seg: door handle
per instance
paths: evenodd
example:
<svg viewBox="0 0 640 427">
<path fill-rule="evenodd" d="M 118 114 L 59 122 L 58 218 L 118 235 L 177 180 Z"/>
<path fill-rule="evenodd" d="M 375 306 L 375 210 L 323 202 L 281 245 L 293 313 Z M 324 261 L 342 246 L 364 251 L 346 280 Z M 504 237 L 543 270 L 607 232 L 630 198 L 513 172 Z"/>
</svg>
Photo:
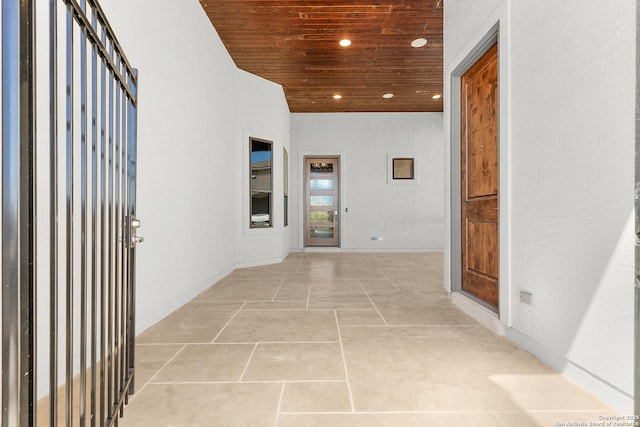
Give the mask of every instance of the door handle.
<svg viewBox="0 0 640 427">
<path fill-rule="evenodd" d="M 133 248 L 139 243 L 141 243 L 144 241 L 144 237 L 137 235 L 137 231 L 141 226 L 141 221 L 135 217 L 131 217 L 129 222 L 130 228 L 130 247 Z"/>
</svg>

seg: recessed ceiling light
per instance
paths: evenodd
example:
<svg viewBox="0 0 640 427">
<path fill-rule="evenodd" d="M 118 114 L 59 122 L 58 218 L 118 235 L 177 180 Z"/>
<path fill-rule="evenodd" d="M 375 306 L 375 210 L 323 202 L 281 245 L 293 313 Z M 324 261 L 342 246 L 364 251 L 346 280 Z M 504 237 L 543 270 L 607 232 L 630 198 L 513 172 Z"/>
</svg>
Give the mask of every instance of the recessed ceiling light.
<svg viewBox="0 0 640 427">
<path fill-rule="evenodd" d="M 332 98 L 337 99 L 341 99 L 342 97 L 342 96 L 337 94 L 332 96 L 334 97 Z"/>
<path fill-rule="evenodd" d="M 432 96 L 432 99 L 436 100 L 441 98 L 443 96 L 440 94 L 436 94 Z"/>
<path fill-rule="evenodd" d="M 339 41 L 340 46 L 347 47 L 351 45 L 351 40 L 347 39 L 343 39 Z"/>
<path fill-rule="evenodd" d="M 411 46 L 415 48 L 419 48 L 424 46 L 427 44 L 427 40 L 423 38 L 417 38 L 411 42 Z"/>
<path fill-rule="evenodd" d="M 394 96 L 394 94 L 390 93 L 385 93 L 387 94 L 383 94 L 383 98 L 388 99 L 393 98 Z"/>
</svg>

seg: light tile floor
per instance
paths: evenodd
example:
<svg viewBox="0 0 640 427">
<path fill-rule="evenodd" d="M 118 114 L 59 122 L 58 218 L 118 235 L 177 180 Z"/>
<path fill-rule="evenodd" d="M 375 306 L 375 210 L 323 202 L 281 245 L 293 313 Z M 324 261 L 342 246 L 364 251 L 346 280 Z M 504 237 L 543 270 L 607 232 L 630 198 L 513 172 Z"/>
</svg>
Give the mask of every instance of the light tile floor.
<svg viewBox="0 0 640 427">
<path fill-rule="evenodd" d="M 137 338 L 136 392 L 126 409 L 119 426 L 230 426 L 298 427 L 303 426 L 422 426 L 552 427 L 564 422 L 598 421 L 599 416 L 616 414 L 610 408 L 505 339 L 497 337 L 452 305 L 443 288 L 443 254 L 409 254 L 299 253 L 291 254 L 282 264 L 236 270 Z"/>
</svg>

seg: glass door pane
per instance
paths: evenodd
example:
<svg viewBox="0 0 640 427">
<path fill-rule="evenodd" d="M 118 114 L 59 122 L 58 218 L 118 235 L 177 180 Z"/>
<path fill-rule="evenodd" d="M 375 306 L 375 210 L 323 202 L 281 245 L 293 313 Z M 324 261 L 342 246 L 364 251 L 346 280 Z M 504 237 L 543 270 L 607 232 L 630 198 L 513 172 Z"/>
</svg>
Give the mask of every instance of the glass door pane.
<svg viewBox="0 0 640 427">
<path fill-rule="evenodd" d="M 333 179 L 311 179 L 310 182 L 310 188 L 312 191 L 317 190 L 329 190 L 329 191 L 334 189 L 334 183 Z"/>
<path fill-rule="evenodd" d="M 332 227 L 319 227 L 311 226 L 310 231 L 310 237 L 314 239 L 333 239 L 334 235 L 334 228 Z"/>
<path fill-rule="evenodd" d="M 338 158 L 307 158 L 305 164 L 306 176 L 306 212 L 305 223 L 306 237 L 305 246 L 338 246 L 338 236 L 339 232 L 338 223 L 338 197 L 339 193 L 338 178 Z"/>
</svg>

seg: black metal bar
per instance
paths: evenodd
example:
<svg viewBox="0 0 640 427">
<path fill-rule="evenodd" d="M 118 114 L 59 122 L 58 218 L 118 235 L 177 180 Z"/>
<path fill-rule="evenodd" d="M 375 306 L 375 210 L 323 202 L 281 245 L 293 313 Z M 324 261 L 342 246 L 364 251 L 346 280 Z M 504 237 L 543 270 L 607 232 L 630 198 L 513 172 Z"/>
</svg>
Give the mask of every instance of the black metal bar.
<svg viewBox="0 0 640 427">
<path fill-rule="evenodd" d="M 127 334 L 128 328 L 128 302 L 129 294 L 128 289 L 130 285 L 129 280 L 129 270 L 130 266 L 129 253 L 129 249 L 132 241 L 131 228 L 131 218 L 129 214 L 128 203 L 128 181 L 129 135 L 128 130 L 130 125 L 129 120 L 129 106 L 131 101 L 129 96 L 123 97 L 122 116 L 123 125 L 122 132 L 123 147 L 122 148 L 122 184 L 123 204 L 122 208 L 123 222 L 123 231 L 124 239 L 122 247 L 123 269 L 122 275 L 123 285 L 121 292 L 121 304 L 122 308 L 121 319 L 121 345 L 122 349 L 121 358 L 121 370 L 123 379 L 121 393 L 124 394 L 124 402 L 128 405 L 128 388 L 123 385 L 128 382 L 129 371 L 128 368 L 128 338 Z M 127 84 L 130 80 L 130 76 L 127 74 Z M 121 415 L 123 415 L 124 406 L 121 410 Z"/>
<path fill-rule="evenodd" d="M 100 218 L 101 223 L 100 228 L 100 251 L 101 267 L 100 284 L 101 292 L 100 325 L 100 403 L 99 420 L 106 419 L 107 409 L 106 411 L 107 404 L 105 387 L 106 383 L 107 335 L 106 327 L 107 315 L 107 310 L 106 306 L 108 287 L 108 245 L 106 227 L 107 229 L 107 206 L 106 202 L 107 196 L 106 178 L 107 174 L 107 154 L 106 131 L 107 124 L 106 107 L 106 80 L 107 76 L 105 58 L 101 58 L 101 91 L 100 146 L 101 158 L 100 185 L 101 189 L 100 208 L 101 213 Z M 103 28 L 102 33 L 102 43 L 106 45 L 106 32 Z"/>
<path fill-rule="evenodd" d="M 119 398 L 115 400 L 113 405 L 110 409 L 111 415 L 106 419 L 105 423 L 105 427 L 111 427 L 117 424 L 118 417 L 117 415 L 124 403 L 126 399 L 127 393 L 121 393 Z M 127 378 L 122 389 L 126 390 L 130 388 L 133 381 L 134 376 L 134 372 L 131 372 Z"/>
<path fill-rule="evenodd" d="M 98 48 L 101 54 L 114 72 L 119 70 L 113 60 L 113 54 L 108 51 L 106 45 L 100 44 L 100 39 L 97 34 L 93 29 L 89 20 L 85 15 L 81 7 L 76 0 L 64 0 L 69 7 L 71 7 L 77 20 L 87 29 L 87 35 Z M 108 37 L 116 47 L 116 51 L 121 55 L 124 55 L 115 35 L 107 21 L 105 16 L 98 4 L 94 0 L 89 0 L 90 4 L 98 10 L 99 20 L 105 28 L 108 34 Z M 124 87 L 126 87 L 126 79 L 119 71 L 116 77 L 119 83 Z M 132 69 L 125 57 L 127 70 L 130 73 Z M 132 93 L 128 95 L 132 97 Z"/>
<path fill-rule="evenodd" d="M 87 171 L 87 48 L 86 29 L 80 26 L 80 105 L 81 109 L 80 126 L 80 150 L 81 188 L 80 192 L 81 202 L 81 217 L 80 232 L 81 236 L 80 261 L 80 347 L 80 379 L 79 402 L 79 421 L 80 427 L 86 427 L 86 395 L 87 345 L 87 232 L 87 203 L 88 193 L 87 182 L 88 178 Z M 82 0 L 82 6 L 86 6 L 86 0 Z M 83 16 L 85 7 L 83 7 Z"/>
<path fill-rule="evenodd" d="M 94 9 L 98 12 L 99 18 L 109 34 L 109 38 L 114 42 L 116 51 L 122 55 L 123 63 L 126 68 L 127 74 L 134 75 L 134 68 L 130 64 L 128 60 L 124 54 L 124 50 L 120 44 L 116 36 L 107 19 L 105 14 L 97 0 L 88 0 Z M 135 100 L 137 100 L 137 97 L 133 96 L 131 97 Z"/>
<path fill-rule="evenodd" d="M 92 72 L 91 86 L 92 96 L 92 119 L 91 123 L 92 157 L 92 246 L 91 263 L 92 261 L 91 293 L 91 390 L 90 394 L 91 404 L 91 427 L 95 427 L 97 414 L 96 407 L 96 389 L 98 385 L 96 376 L 97 356 L 97 277 L 97 271 L 98 267 L 96 246 L 98 242 L 97 229 L 98 189 L 97 181 L 98 169 L 98 152 L 97 148 L 98 142 L 97 124 L 98 104 L 97 98 L 98 94 L 97 85 L 97 51 L 94 42 L 92 45 L 92 64 L 91 68 Z M 92 15 L 92 26 L 97 28 L 97 16 L 94 8 Z"/>
<path fill-rule="evenodd" d="M 27 412 L 21 414 L 21 421 L 23 425 L 35 426 L 37 422 L 36 413 L 36 385 L 37 341 L 36 328 L 37 322 L 36 273 L 36 229 L 35 225 L 36 211 L 36 148 L 35 125 L 36 121 L 35 106 L 36 101 L 35 86 L 35 0 L 22 0 L 21 5 L 20 55 L 21 59 L 20 81 L 22 89 L 20 93 L 21 165 L 20 171 L 21 187 L 20 227 L 21 239 L 21 309 L 24 314 L 21 319 L 21 332 L 22 336 L 21 349 L 21 375 L 22 387 L 21 400 L 27 407 Z"/>
<path fill-rule="evenodd" d="M 49 0 L 50 90 L 49 184 L 50 198 L 50 283 L 49 426 L 55 427 L 59 418 L 57 397 L 60 331 L 66 331 L 65 354 L 65 422 L 67 426 L 117 425 L 117 417 L 133 388 L 133 340 L 135 304 L 132 279 L 134 268 L 129 266 L 134 259 L 130 252 L 128 220 L 131 206 L 130 191 L 135 195 L 135 160 L 130 164 L 135 149 L 136 93 L 137 78 L 126 59 L 100 7 L 95 0 Z M 66 5 L 66 30 L 65 60 L 66 109 L 64 119 L 58 112 L 58 1 Z M 64 194 L 59 193 L 61 147 L 58 140 L 59 119 L 65 122 Z M 35 420 L 33 381 L 29 387 L 19 389 L 25 397 L 31 396 L 31 408 L 23 413 Z M 65 330 L 60 329 L 60 282 L 64 281 Z M 29 315 L 32 329 L 35 321 L 35 300 L 32 287 L 21 301 L 29 301 L 32 311 Z M 65 242 L 59 241 L 62 212 L 59 205 L 61 196 L 65 198 Z M 35 340 L 31 340 L 27 354 L 33 364 Z M 79 387 L 74 384 L 74 367 L 79 368 Z M 33 243 L 21 252 L 26 256 L 34 251 Z M 34 188 L 28 206 L 33 215 Z M 34 243 L 34 227 L 25 232 Z M 61 261 L 65 264 L 64 276 L 60 275 Z M 35 181 L 31 175 L 28 185 L 32 188 Z M 12 0 L 26 4 L 34 0 Z M 79 51 L 74 45 L 79 34 Z M 29 263 L 32 277 L 34 258 Z M 80 359 L 74 361 L 74 350 Z M 74 34 L 76 23 L 80 31 Z M 35 124 L 33 118 L 25 123 Z M 34 84 L 26 85 L 33 91 Z M 75 215 L 80 217 L 77 225 Z"/>
<path fill-rule="evenodd" d="M 35 281 L 35 223 L 35 147 L 34 36 L 35 7 L 31 0 L 2 0 L 2 76 L 3 82 L 2 109 L 2 329 L 2 425 L 15 425 L 30 426 L 35 424 L 35 324 L 36 320 Z"/>
<path fill-rule="evenodd" d="M 107 373 L 107 408 L 110 408 L 113 400 L 113 376 L 112 359 L 114 351 L 113 344 L 113 313 L 114 309 L 113 300 L 114 276 L 113 272 L 114 266 L 114 241 L 118 239 L 114 236 L 113 183 L 113 107 L 114 88 L 113 79 L 113 71 L 109 70 L 108 111 L 108 194 L 107 198 L 108 210 L 108 242 L 107 246 L 108 254 L 108 272 L 107 288 L 108 292 L 107 317 L 107 330 L 108 354 L 106 355 Z M 113 43 L 110 47 L 110 52 L 113 53 Z"/>
<path fill-rule="evenodd" d="M 124 142 L 122 139 L 122 130 L 126 124 L 122 122 L 122 105 L 127 96 L 120 90 L 118 90 L 116 111 L 118 118 L 118 123 L 117 130 L 119 143 L 119 147 L 116 151 L 117 157 L 116 177 L 117 207 L 117 223 L 119 239 L 117 246 L 117 266 L 116 304 L 117 308 L 116 313 L 116 360 L 117 384 L 116 389 L 119 397 L 122 392 L 121 388 L 124 381 L 121 361 L 122 357 L 122 339 L 121 335 L 122 321 L 122 290 L 124 285 L 123 278 L 124 265 L 123 262 L 123 255 L 125 240 L 124 230 L 123 205 L 124 195 L 122 192 L 122 175 L 123 173 L 122 154 L 124 147 Z M 117 65 L 122 69 L 119 56 L 117 58 Z"/>
<path fill-rule="evenodd" d="M 73 295 L 74 291 L 73 250 L 73 201 L 74 197 L 73 186 L 73 171 L 74 167 L 73 150 L 73 59 L 73 16 L 71 7 L 67 7 L 66 34 L 66 403 L 65 419 L 67 427 L 73 427 L 72 419 L 73 411 L 73 350 L 74 346 L 73 339 L 74 323 L 73 308 L 74 300 Z"/>
<path fill-rule="evenodd" d="M 20 41 L 19 24 L 20 14 L 18 1 L 2 1 L 2 76 L 3 82 L 2 105 L 3 112 L 2 121 L 2 306 L 2 425 L 19 425 L 22 406 L 21 398 L 20 317 L 20 234 L 19 230 L 20 208 L 20 119 L 17 113 L 20 109 Z"/>
<path fill-rule="evenodd" d="M 135 245 L 131 245 L 129 252 L 129 294 L 128 299 L 129 303 L 128 316 L 128 344 L 129 348 L 128 355 L 128 370 L 130 373 L 130 379 L 129 394 L 133 394 L 135 390 L 135 376 L 133 375 L 135 358 L 135 329 L 136 273 Z M 128 164 L 128 182 L 129 188 L 128 192 L 129 216 L 131 219 L 136 217 L 136 196 L 137 162 L 137 106 L 132 102 L 130 106 Z M 134 69 L 135 77 L 131 79 L 130 83 L 133 94 L 137 98 L 137 71 Z"/>
<path fill-rule="evenodd" d="M 120 372 L 120 383 L 119 392 L 126 394 L 128 390 L 122 386 L 127 379 L 126 358 L 127 350 L 125 330 L 127 309 L 126 302 L 128 282 L 128 278 L 127 274 L 128 270 L 127 256 L 131 238 L 129 234 L 129 219 L 127 213 L 127 149 L 127 105 L 129 100 L 125 92 L 122 93 L 121 122 L 121 172 L 120 176 L 121 178 L 120 186 L 121 190 L 121 205 L 120 210 L 121 219 L 120 223 L 122 228 L 121 258 L 121 281 L 122 285 L 120 291 L 120 331 L 119 329 L 120 341 L 119 368 Z M 123 416 L 123 407 L 121 407 L 121 416 Z"/>
<path fill-rule="evenodd" d="M 114 155 L 115 161 L 114 184 L 115 196 L 114 194 L 115 223 L 114 225 L 117 238 L 115 242 L 114 255 L 115 255 L 114 294 L 114 333 L 113 337 L 114 341 L 113 367 L 114 371 L 114 398 L 117 399 L 119 394 L 121 383 L 120 366 L 119 362 L 120 354 L 119 340 L 120 316 L 120 308 L 119 299 L 121 284 L 121 249 L 123 237 L 122 232 L 121 204 L 120 183 L 120 151 L 121 147 L 120 132 L 121 123 L 120 118 L 121 94 L 121 89 L 117 86 L 115 88 L 115 127 L 114 132 L 115 148 Z M 120 57 L 116 53 L 116 65 L 120 68 Z"/>
<path fill-rule="evenodd" d="M 50 254 L 50 321 L 49 344 L 50 348 L 49 361 L 49 427 L 57 427 L 58 411 L 57 403 L 58 399 L 58 334 L 59 324 L 58 313 L 59 303 L 58 280 L 58 228 L 59 224 L 58 211 L 58 110 L 57 106 L 58 98 L 57 85 L 58 81 L 57 58 L 57 0 L 50 0 L 49 8 L 50 12 L 49 53 L 49 59 L 50 85 L 49 90 L 50 100 L 50 119 L 49 123 L 50 141 L 50 242 L 49 250 Z"/>
<path fill-rule="evenodd" d="M 123 242 L 122 211 L 121 177 L 122 173 L 121 168 L 122 146 L 121 134 L 122 130 L 121 113 L 122 99 L 125 97 L 119 87 L 115 87 L 115 105 L 116 109 L 115 114 L 116 123 L 115 132 L 115 188 L 115 214 L 116 222 L 115 227 L 118 238 L 115 251 L 115 279 L 113 284 L 114 290 L 114 332 L 113 337 L 115 350 L 113 355 L 115 376 L 114 389 L 116 401 L 120 396 L 120 390 L 122 386 L 122 374 L 120 368 L 120 326 L 121 320 L 120 291 L 122 287 L 122 246 Z M 120 55 L 116 54 L 116 65 L 120 71 Z"/>
</svg>

